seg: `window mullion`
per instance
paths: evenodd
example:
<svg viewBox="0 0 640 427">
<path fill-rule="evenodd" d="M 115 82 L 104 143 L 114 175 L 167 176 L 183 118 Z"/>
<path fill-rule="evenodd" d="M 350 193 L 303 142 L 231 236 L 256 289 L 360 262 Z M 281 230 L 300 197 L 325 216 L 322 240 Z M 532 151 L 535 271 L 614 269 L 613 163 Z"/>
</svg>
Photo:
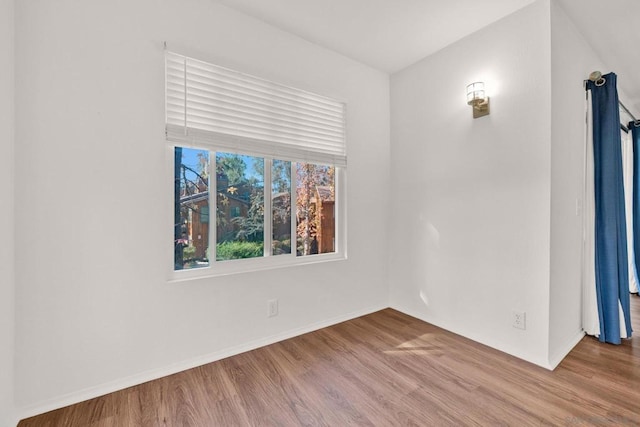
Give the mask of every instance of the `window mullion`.
<svg viewBox="0 0 640 427">
<path fill-rule="evenodd" d="M 272 217 L 272 168 L 273 160 L 269 158 L 264 158 L 264 174 L 263 179 L 264 183 L 263 187 L 264 195 L 263 235 L 264 247 L 264 257 L 272 255 L 272 245 L 273 233 L 272 226 L 273 222 Z"/>
</svg>

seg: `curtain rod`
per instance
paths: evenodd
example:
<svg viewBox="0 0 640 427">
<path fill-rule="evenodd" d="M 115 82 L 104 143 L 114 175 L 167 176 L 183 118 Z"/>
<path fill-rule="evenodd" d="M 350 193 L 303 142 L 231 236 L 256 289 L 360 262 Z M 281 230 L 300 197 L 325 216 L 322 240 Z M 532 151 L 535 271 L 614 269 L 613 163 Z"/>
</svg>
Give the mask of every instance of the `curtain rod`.
<svg viewBox="0 0 640 427">
<path fill-rule="evenodd" d="M 619 101 L 619 104 L 622 109 L 631 117 L 634 122 L 638 122 L 638 120 L 629 110 L 623 103 Z"/>
<path fill-rule="evenodd" d="M 603 85 L 606 81 L 601 72 L 599 71 L 593 71 L 589 76 L 588 80 L 584 80 L 583 83 L 586 89 L 586 82 L 589 80 L 593 82 L 598 86 Z M 619 101 L 619 105 L 632 119 L 636 126 L 640 125 L 640 120 L 637 119 L 623 103 Z"/>
</svg>

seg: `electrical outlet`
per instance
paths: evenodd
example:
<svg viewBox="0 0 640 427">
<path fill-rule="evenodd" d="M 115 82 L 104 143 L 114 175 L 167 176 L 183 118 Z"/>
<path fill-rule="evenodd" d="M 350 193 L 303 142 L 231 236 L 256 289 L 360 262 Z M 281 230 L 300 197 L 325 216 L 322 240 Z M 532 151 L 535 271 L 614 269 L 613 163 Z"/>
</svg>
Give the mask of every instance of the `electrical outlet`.
<svg viewBox="0 0 640 427">
<path fill-rule="evenodd" d="M 278 299 L 270 299 L 272 300 L 268 300 L 268 317 L 274 317 L 278 315 Z"/>
<path fill-rule="evenodd" d="M 514 328 L 525 330 L 526 328 L 526 312 L 522 311 L 515 311 L 515 309 L 512 313 L 512 324 Z"/>
</svg>

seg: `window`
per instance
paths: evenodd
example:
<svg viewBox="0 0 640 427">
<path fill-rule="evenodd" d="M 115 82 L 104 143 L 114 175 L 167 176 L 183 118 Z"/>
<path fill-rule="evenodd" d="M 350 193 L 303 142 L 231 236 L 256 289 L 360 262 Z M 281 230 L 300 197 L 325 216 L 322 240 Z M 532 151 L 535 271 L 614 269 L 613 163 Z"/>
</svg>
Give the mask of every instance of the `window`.
<svg viewBox="0 0 640 427">
<path fill-rule="evenodd" d="M 260 79 L 172 53 L 166 54 L 166 124 L 167 140 L 174 153 L 173 186 L 174 225 L 173 236 L 173 277 L 177 279 L 229 273 L 344 258 L 344 177 L 346 173 L 346 153 L 344 137 L 344 104 L 334 100 Z"/>
</svg>

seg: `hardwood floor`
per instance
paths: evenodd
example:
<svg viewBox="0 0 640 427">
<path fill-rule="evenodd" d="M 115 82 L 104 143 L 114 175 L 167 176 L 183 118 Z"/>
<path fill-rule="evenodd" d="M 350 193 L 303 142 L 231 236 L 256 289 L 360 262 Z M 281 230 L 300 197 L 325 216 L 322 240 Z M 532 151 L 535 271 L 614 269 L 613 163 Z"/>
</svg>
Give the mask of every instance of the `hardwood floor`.
<svg viewBox="0 0 640 427">
<path fill-rule="evenodd" d="M 100 427 L 123 426 L 326 426 L 364 425 L 369 426 L 451 426 L 640 425 L 640 297 L 632 296 L 634 329 L 638 335 L 619 346 L 604 344 L 586 336 L 555 371 L 551 372 L 389 309 L 200 367 L 21 421 L 18 427 L 75 426 Z"/>
</svg>

